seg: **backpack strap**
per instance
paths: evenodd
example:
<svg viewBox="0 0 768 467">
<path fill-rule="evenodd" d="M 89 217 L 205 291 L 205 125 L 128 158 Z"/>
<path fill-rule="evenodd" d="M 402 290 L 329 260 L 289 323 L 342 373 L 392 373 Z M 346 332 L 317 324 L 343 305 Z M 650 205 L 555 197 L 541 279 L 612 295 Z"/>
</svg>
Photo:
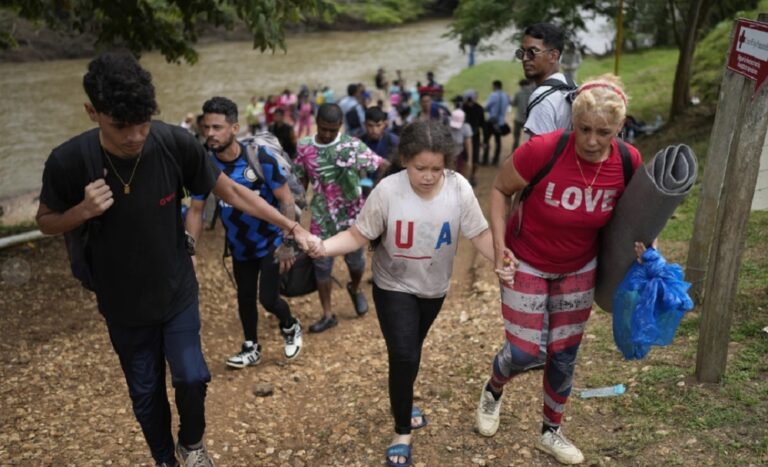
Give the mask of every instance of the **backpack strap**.
<svg viewBox="0 0 768 467">
<path fill-rule="evenodd" d="M 569 77 L 566 77 L 566 82 L 561 81 L 553 78 L 548 79 L 542 82 L 540 86 L 549 86 L 550 88 L 543 92 L 530 102 L 526 108 L 526 121 L 528 116 L 533 108 L 555 92 L 560 91 L 572 91 L 578 88 L 576 85 Z"/>
<path fill-rule="evenodd" d="M 634 173 L 632 165 L 631 156 L 627 147 L 623 140 L 617 138 L 616 140 L 621 157 L 622 163 L 624 182 L 624 186 L 627 186 Z"/>
<path fill-rule="evenodd" d="M 246 149 L 246 158 L 249 166 L 253 169 L 257 176 L 260 181 L 264 182 L 265 180 L 263 168 L 259 160 L 258 152 L 260 147 L 257 141 L 253 138 L 249 138 L 242 141 Z"/>
<path fill-rule="evenodd" d="M 81 152 L 84 156 L 85 167 L 89 184 L 90 183 L 104 177 L 103 172 L 103 156 L 102 149 L 98 135 L 100 130 L 94 130 L 94 134 L 80 139 Z"/>
<path fill-rule="evenodd" d="M 521 192 L 519 196 L 520 202 L 524 201 L 528 197 L 529 197 L 535 185 L 543 179 L 551 170 L 556 162 L 559 158 L 568 142 L 571 132 L 569 131 L 564 131 L 559 139 L 554 152 L 552 156 L 545 166 L 530 180 L 528 184 Z"/>
</svg>

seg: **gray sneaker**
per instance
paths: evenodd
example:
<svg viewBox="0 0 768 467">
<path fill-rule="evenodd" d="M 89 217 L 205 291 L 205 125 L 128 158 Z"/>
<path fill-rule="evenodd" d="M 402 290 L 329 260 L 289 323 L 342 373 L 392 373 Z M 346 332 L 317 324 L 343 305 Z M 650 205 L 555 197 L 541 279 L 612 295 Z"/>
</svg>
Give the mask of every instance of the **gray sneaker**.
<svg viewBox="0 0 768 467">
<path fill-rule="evenodd" d="M 214 463 L 207 451 L 204 445 L 197 449 L 191 450 L 178 443 L 177 446 L 177 454 L 181 457 L 184 467 L 215 467 Z"/>
</svg>

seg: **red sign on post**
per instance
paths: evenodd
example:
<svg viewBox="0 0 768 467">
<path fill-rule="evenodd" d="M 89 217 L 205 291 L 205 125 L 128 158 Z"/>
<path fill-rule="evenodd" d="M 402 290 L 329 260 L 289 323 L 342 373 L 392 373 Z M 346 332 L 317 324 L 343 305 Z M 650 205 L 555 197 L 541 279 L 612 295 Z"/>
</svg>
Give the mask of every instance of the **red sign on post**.
<svg viewBox="0 0 768 467">
<path fill-rule="evenodd" d="M 765 23 L 742 19 L 738 19 L 736 23 L 734 39 L 731 45 L 727 68 L 756 82 L 755 95 L 768 76 L 768 23 Z"/>
</svg>

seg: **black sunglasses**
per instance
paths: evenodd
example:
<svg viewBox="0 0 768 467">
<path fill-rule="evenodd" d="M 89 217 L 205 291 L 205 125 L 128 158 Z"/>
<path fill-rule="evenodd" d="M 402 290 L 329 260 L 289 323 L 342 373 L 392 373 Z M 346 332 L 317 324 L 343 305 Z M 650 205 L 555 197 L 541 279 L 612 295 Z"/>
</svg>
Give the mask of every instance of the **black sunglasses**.
<svg viewBox="0 0 768 467">
<path fill-rule="evenodd" d="M 530 60 L 534 60 L 537 55 L 554 50 L 553 48 L 543 50 L 539 50 L 533 46 L 532 48 L 526 49 L 522 48 L 518 48 L 515 52 L 515 57 L 519 60 L 523 60 L 525 56 Z"/>
</svg>

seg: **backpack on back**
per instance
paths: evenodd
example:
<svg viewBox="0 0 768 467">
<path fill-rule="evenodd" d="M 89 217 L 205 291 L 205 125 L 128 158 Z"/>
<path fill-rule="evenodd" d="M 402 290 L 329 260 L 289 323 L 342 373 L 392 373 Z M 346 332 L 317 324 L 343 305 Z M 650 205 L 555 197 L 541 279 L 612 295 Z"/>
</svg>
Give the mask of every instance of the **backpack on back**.
<svg viewBox="0 0 768 467">
<path fill-rule="evenodd" d="M 550 86 L 550 88 L 538 95 L 534 100 L 529 102 L 527 107 L 525 116 L 527 120 L 532 109 L 547 98 L 547 97 L 556 92 L 564 92 L 570 94 L 566 96 L 566 100 L 570 105 L 572 101 L 571 93 L 579 87 L 572 81 L 570 77 L 566 76 L 566 83 L 553 78 L 548 79 L 542 82 L 540 86 Z"/>
<path fill-rule="evenodd" d="M 91 291 L 95 291 L 91 267 L 91 256 L 90 241 L 99 229 L 100 223 L 99 218 L 92 218 L 70 231 L 63 234 L 73 276 L 78 279 L 83 287 Z M 104 170 L 100 144 L 98 137 L 98 130 L 91 130 L 95 132 L 95 136 L 90 133 L 80 139 L 81 154 L 83 154 L 88 183 L 103 177 Z"/>
<path fill-rule="evenodd" d="M 363 127 L 363 123 L 360 119 L 359 114 L 357 110 L 357 104 L 346 112 L 344 117 L 348 126 L 349 130 L 354 130 L 359 129 Z"/>
<path fill-rule="evenodd" d="M 288 153 L 282 148 L 276 136 L 266 131 L 259 131 L 255 135 L 239 140 L 246 146 L 246 154 L 248 165 L 256 174 L 260 180 L 265 181 L 264 171 L 259 160 L 258 153 L 260 147 L 267 148 L 283 170 L 290 190 L 294 198 L 294 201 L 298 209 L 297 218 L 300 214 L 300 210 L 307 206 L 306 196 L 306 192 L 303 186 L 294 173 L 292 159 Z"/>
</svg>

